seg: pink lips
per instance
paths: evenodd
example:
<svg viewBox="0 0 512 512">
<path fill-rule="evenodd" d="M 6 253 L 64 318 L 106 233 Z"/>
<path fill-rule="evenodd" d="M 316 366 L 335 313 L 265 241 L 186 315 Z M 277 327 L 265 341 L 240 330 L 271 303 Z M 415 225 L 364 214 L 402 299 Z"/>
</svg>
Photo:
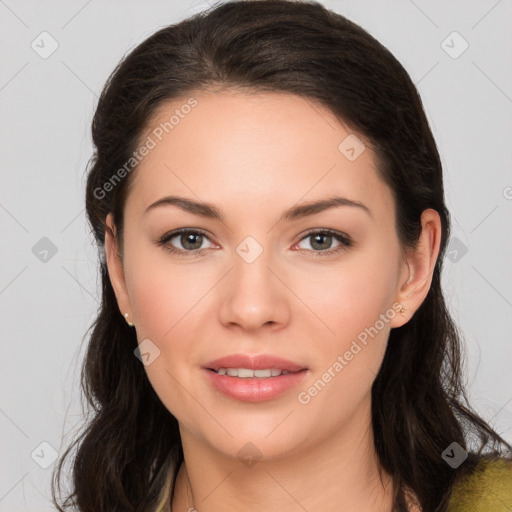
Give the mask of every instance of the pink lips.
<svg viewBox="0 0 512 512">
<path fill-rule="evenodd" d="M 204 368 L 207 368 L 217 370 L 220 368 L 236 368 L 259 369 L 264 369 L 273 368 L 280 369 L 292 372 L 308 369 L 305 367 L 285 359 L 268 354 L 264 354 L 255 356 L 251 356 L 244 354 L 233 354 L 231 355 L 214 360 L 204 365 Z"/>
<path fill-rule="evenodd" d="M 241 354 L 235 354 L 211 361 L 203 366 L 203 372 L 213 387 L 228 397 L 245 402 L 259 402 L 277 398 L 299 384 L 304 378 L 308 372 L 308 368 L 292 362 L 288 360 L 267 354 L 252 356 Z M 291 373 L 267 378 L 254 377 L 244 378 L 220 375 L 215 371 L 221 368 L 244 368 L 256 370 L 261 369 L 278 369 L 285 370 Z"/>
</svg>

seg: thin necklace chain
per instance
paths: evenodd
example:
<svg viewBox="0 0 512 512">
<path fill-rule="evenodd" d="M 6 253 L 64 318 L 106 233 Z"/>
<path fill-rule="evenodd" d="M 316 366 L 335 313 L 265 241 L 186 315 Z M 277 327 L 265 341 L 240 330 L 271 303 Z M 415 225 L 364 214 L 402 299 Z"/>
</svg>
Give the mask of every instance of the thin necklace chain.
<svg viewBox="0 0 512 512">
<path fill-rule="evenodd" d="M 191 483 L 188 475 L 188 471 L 186 471 L 187 479 L 187 493 L 189 506 L 191 504 L 187 510 L 187 512 L 197 512 L 194 506 L 194 503 L 192 495 L 191 487 Z"/>
</svg>

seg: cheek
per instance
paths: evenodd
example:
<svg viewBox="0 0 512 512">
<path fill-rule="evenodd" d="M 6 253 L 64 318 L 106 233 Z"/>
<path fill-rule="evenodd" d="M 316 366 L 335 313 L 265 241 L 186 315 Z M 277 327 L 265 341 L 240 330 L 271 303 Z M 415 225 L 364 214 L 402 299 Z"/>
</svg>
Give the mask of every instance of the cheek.
<svg viewBox="0 0 512 512">
<path fill-rule="evenodd" d="M 313 335 L 316 348 L 311 355 L 315 363 L 310 377 L 298 391 L 297 400 L 305 413 L 311 418 L 322 417 L 326 425 L 335 428 L 362 410 L 361 406 L 369 403 L 372 385 L 381 365 L 386 350 L 390 327 L 390 321 L 397 312 L 392 308 L 387 307 L 385 289 L 380 289 L 374 285 L 371 289 L 362 287 L 360 282 L 352 283 L 348 281 L 344 290 L 325 299 L 330 304 L 341 303 L 340 307 L 334 308 L 329 313 L 324 309 L 321 316 L 334 332 L 319 329 Z"/>
<path fill-rule="evenodd" d="M 134 310 L 134 316 L 137 321 L 137 332 L 153 339 L 157 343 L 165 337 L 169 335 L 189 308 L 197 301 L 197 288 L 194 293 L 194 287 L 190 281 L 185 279 L 186 274 L 167 269 L 154 266 L 139 269 L 134 275 L 130 284 L 131 303 Z"/>
<path fill-rule="evenodd" d="M 380 244 L 375 243 L 366 250 L 352 253 L 338 265 L 310 272 L 308 277 L 297 281 L 296 286 L 297 294 L 317 315 L 316 332 L 326 343 L 335 345 L 339 349 L 377 322 L 382 314 L 394 315 L 393 305 L 398 283 L 398 272 L 394 271 L 399 253 L 396 247 L 389 246 L 386 253 Z M 390 328 L 387 321 L 385 330 Z M 377 326 L 382 329 L 381 321 Z"/>
<path fill-rule="evenodd" d="M 164 248 L 146 248 L 141 244 L 130 244 L 127 237 L 125 265 L 125 276 L 139 344 L 151 342 L 149 345 L 158 355 L 151 364 L 144 367 L 158 394 L 162 386 L 169 390 L 169 383 L 172 379 L 166 370 L 174 373 L 183 365 L 177 365 L 175 361 L 186 362 L 189 357 L 187 349 L 191 344 L 186 342 L 192 335 L 188 329 L 191 321 L 195 324 L 194 315 L 199 308 L 194 308 L 206 291 L 198 285 L 203 277 L 200 271 L 193 271 L 191 266 L 171 263 Z"/>
<path fill-rule="evenodd" d="M 149 339 L 155 345 L 151 345 L 158 355 L 151 364 L 145 367 L 148 378 L 154 390 L 168 410 L 176 417 L 182 418 L 184 410 L 195 405 L 183 388 L 183 383 L 189 383 L 187 371 L 194 358 L 194 346 L 192 340 L 198 338 L 194 332 L 201 323 L 198 317 L 200 313 L 200 301 L 207 289 L 202 290 L 198 283 L 198 276 L 191 277 L 191 273 L 183 270 L 179 266 L 169 267 L 160 265 L 144 266 L 142 258 L 139 262 L 137 271 L 133 273 L 130 284 L 131 301 L 136 321 L 136 328 L 139 345 Z"/>
<path fill-rule="evenodd" d="M 188 322 L 194 313 L 194 307 L 206 292 L 211 279 L 199 265 L 190 264 L 186 261 L 177 262 L 175 258 L 167 253 L 166 248 L 153 246 L 149 242 L 127 244 L 126 261 L 126 283 L 130 297 L 130 301 L 134 314 L 138 335 L 150 338 L 157 344 L 164 339 L 173 337 L 175 332 Z"/>
<path fill-rule="evenodd" d="M 318 319 L 309 337 L 315 340 L 315 349 L 313 353 L 315 363 L 311 378 L 301 389 L 305 394 L 301 403 L 310 402 L 321 410 L 334 402 L 341 405 L 333 414 L 341 417 L 356 407 L 370 390 L 384 357 L 392 319 L 398 314 L 393 304 L 398 282 L 393 261 L 398 261 L 399 253 L 398 249 L 381 241 L 381 245 L 348 258 L 337 269 L 331 269 L 322 276 L 319 272 L 300 291 L 306 303 L 317 313 Z"/>
</svg>

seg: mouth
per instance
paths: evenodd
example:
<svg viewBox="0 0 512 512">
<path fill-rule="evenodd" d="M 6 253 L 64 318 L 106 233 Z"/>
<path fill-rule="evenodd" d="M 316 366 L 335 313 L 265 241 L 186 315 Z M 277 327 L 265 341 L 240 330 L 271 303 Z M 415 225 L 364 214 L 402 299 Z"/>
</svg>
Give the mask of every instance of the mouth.
<svg viewBox="0 0 512 512">
<path fill-rule="evenodd" d="M 308 370 L 305 368 L 300 370 L 292 371 L 278 368 L 260 369 L 238 368 L 221 368 L 216 369 L 212 368 L 206 368 L 210 371 L 218 374 L 219 375 L 226 375 L 230 377 L 235 377 L 244 379 L 251 378 L 266 379 L 303 371 Z"/>
<path fill-rule="evenodd" d="M 210 362 L 202 367 L 206 379 L 212 388 L 226 397 L 239 401 L 248 402 L 260 402 L 272 400 L 282 396 L 301 383 L 310 371 L 307 367 L 289 360 L 266 354 L 251 356 L 243 354 L 234 354 Z"/>
</svg>

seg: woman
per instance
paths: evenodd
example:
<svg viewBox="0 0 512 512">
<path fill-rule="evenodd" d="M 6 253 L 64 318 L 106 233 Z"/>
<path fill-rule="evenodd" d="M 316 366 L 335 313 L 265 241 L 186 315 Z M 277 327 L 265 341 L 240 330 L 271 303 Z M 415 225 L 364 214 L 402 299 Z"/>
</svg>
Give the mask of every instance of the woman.
<svg viewBox="0 0 512 512">
<path fill-rule="evenodd" d="M 113 72 L 101 96 L 93 122 L 94 156 L 87 180 L 86 211 L 100 249 L 103 293 L 101 309 L 93 328 L 83 374 L 83 388 L 95 415 L 61 460 L 53 482 L 58 485 L 62 464 L 75 445 L 78 449 L 73 464 L 73 490 L 58 510 L 73 504 L 79 511 L 232 510 L 385 511 L 506 510 L 511 496 L 500 489 L 511 482 L 510 446 L 469 408 L 462 385 L 459 338 L 444 302 L 440 280 L 443 257 L 450 230 L 439 155 L 417 92 L 407 73 L 389 51 L 357 25 L 316 3 L 271 0 L 226 3 L 154 34 L 132 51 Z M 481 492 L 494 482 L 490 497 Z"/>
</svg>

